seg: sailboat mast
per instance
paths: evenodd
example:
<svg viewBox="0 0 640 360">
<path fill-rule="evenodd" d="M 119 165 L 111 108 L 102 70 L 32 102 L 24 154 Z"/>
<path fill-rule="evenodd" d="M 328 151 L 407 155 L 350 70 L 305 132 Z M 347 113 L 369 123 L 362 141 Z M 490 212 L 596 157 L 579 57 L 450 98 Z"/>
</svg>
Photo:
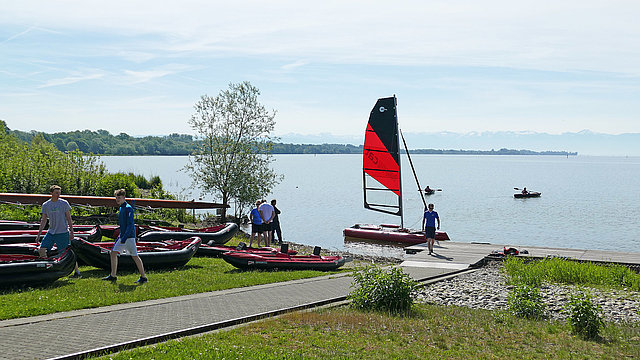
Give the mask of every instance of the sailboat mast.
<svg viewBox="0 0 640 360">
<path fill-rule="evenodd" d="M 398 171 L 400 180 L 399 185 L 400 192 L 399 199 L 401 229 L 404 229 L 404 224 L 403 220 L 404 216 L 403 208 L 402 189 L 402 182 L 401 159 L 401 153 L 398 145 Z M 398 129 L 398 144 L 400 140 L 400 131 L 398 118 L 397 111 L 397 99 L 395 93 L 393 97 L 394 99 L 394 103 L 396 122 L 396 129 Z M 406 150 L 406 144 L 405 147 Z"/>
<path fill-rule="evenodd" d="M 411 159 L 409 151 L 407 147 L 406 142 L 402 133 L 399 129 L 399 133 L 402 139 L 408 158 L 418 189 L 418 193 L 419 191 L 425 209 L 427 205 L 422 192 L 416 172 Z"/>
</svg>

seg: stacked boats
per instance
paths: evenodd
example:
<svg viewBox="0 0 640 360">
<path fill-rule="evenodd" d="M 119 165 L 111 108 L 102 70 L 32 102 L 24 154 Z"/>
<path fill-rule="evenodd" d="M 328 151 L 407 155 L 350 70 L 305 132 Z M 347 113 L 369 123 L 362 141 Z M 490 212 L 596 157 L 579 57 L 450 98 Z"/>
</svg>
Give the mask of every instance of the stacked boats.
<svg viewBox="0 0 640 360">
<path fill-rule="evenodd" d="M 176 227 L 162 227 L 142 225 L 136 225 L 139 236 L 136 243 L 138 253 L 146 269 L 172 269 L 183 266 L 194 256 L 220 257 L 232 265 L 242 269 L 319 270 L 334 270 L 343 265 L 348 260 L 339 256 L 321 256 L 318 246 L 311 255 L 300 255 L 285 244 L 279 249 L 270 247 L 254 248 L 247 247 L 244 243 L 234 247 L 225 245 L 240 229 L 236 223 L 227 223 L 217 226 L 190 230 Z M 114 241 L 101 241 L 103 236 L 115 239 L 119 233 L 118 226 L 104 225 L 94 226 L 74 225 L 75 238 L 71 242 L 71 246 L 60 254 L 54 246 L 45 259 L 39 257 L 36 240 L 39 224 L 4 221 L 0 221 L 0 286 L 27 285 L 49 283 L 69 274 L 73 271 L 76 261 L 92 266 L 104 269 L 110 269 L 110 252 L 114 244 Z M 135 264 L 130 256 L 120 255 L 118 265 L 122 269 L 136 269 Z"/>
<path fill-rule="evenodd" d="M 70 247 L 60 255 L 55 247 L 47 253 L 47 258 L 39 258 L 36 240 L 39 224 L 14 221 L 0 221 L 0 286 L 32 285 L 52 282 L 71 273 L 77 260 L 93 267 L 110 269 L 110 251 L 115 242 L 101 242 L 103 235 L 117 239 L 119 232 L 118 226 L 98 226 L 74 225 L 74 237 Z M 136 242 L 138 253 L 147 269 L 159 269 L 174 268 L 185 265 L 203 244 L 204 247 L 220 246 L 230 240 L 239 229 L 236 223 L 227 223 L 222 225 L 192 230 L 180 228 L 138 226 L 139 238 Z M 122 255 L 119 262 L 119 268 L 135 268 L 131 257 Z"/>
</svg>

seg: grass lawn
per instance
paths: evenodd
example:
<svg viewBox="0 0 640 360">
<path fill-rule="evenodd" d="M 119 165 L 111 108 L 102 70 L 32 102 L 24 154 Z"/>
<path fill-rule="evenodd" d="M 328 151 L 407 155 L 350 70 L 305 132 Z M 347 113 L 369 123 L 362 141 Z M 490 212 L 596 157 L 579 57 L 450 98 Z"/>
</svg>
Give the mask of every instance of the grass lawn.
<svg viewBox="0 0 640 360">
<path fill-rule="evenodd" d="M 299 312 L 261 321 L 230 330 L 210 333 L 199 336 L 170 341 L 155 345 L 104 356 L 100 359 L 348 359 L 540 359 L 549 358 L 572 359 L 603 359 L 640 358 L 640 327 L 608 325 L 599 341 L 586 341 L 574 336 L 566 323 L 554 321 L 532 321 L 513 317 L 505 312 L 495 312 L 457 307 L 443 307 L 417 304 L 410 315 L 402 316 L 357 311 L 346 307 Z"/>
<path fill-rule="evenodd" d="M 0 320 L 47 314 L 57 312 L 148 300 L 234 288 L 314 277 L 330 274 L 336 272 L 304 271 L 241 271 L 230 265 L 221 259 L 214 258 L 194 257 L 183 267 L 173 270 L 147 272 L 149 283 L 139 286 L 133 283 L 140 277 L 137 272 L 119 271 L 117 284 L 106 282 L 100 279 L 107 275 L 109 271 L 87 266 L 80 267 L 83 277 L 80 279 L 62 278 L 49 285 L 40 287 L 4 289 L 0 290 Z"/>
</svg>

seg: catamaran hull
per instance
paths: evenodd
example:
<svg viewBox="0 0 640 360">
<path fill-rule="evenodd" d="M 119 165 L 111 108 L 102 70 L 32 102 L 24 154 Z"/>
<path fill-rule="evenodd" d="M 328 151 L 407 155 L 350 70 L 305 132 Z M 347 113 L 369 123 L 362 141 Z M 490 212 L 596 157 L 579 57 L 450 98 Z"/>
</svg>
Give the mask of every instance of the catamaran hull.
<svg viewBox="0 0 640 360">
<path fill-rule="evenodd" d="M 170 248 L 167 243 L 156 242 L 156 243 L 138 241 L 136 244 L 138 248 L 138 254 L 143 263 L 145 269 L 163 269 L 179 267 L 185 265 L 194 255 L 201 243 L 201 238 L 194 237 L 188 241 L 181 241 L 183 244 L 177 249 Z M 77 238 L 72 241 L 72 246 L 79 259 L 92 266 L 109 270 L 111 268 L 110 259 L 110 250 L 113 246 L 113 242 L 98 243 L 91 243 Z M 131 256 L 122 255 L 118 257 L 118 269 L 137 269 Z"/>
<path fill-rule="evenodd" d="M 168 239 L 177 240 L 183 240 L 195 236 L 201 238 L 203 243 L 208 245 L 223 244 L 227 242 L 236 234 L 239 229 L 238 225 L 234 223 L 227 223 L 224 225 L 216 228 L 212 231 L 208 231 L 207 229 L 201 229 L 207 231 L 150 231 L 142 233 L 139 237 L 140 241 L 159 241 Z"/>
<path fill-rule="evenodd" d="M 0 244 L 35 243 L 37 238 L 38 230 L 8 230 L 4 231 L 0 231 Z M 99 226 L 95 226 L 89 231 L 77 231 L 74 225 L 74 236 L 85 239 L 91 242 L 101 241 L 102 237 L 102 233 Z M 41 240 L 47 232 L 46 230 L 42 232 L 40 240 Z"/>
<path fill-rule="evenodd" d="M 349 228 L 344 229 L 343 233 L 345 237 L 355 238 L 380 242 L 401 243 L 410 245 L 422 243 L 426 242 L 424 232 L 405 229 L 401 229 L 397 227 L 380 226 L 364 224 L 357 224 Z M 440 231 L 436 231 L 435 240 L 441 241 L 450 240 L 446 232 Z"/>
<path fill-rule="evenodd" d="M 271 269 L 288 270 L 309 270 L 328 271 L 337 269 L 345 264 L 346 259 L 340 256 L 327 256 L 327 257 L 315 255 L 291 255 L 279 253 L 277 254 L 252 254 L 241 252 L 227 252 L 222 255 L 223 259 L 230 264 L 238 268 L 245 269 L 260 269 L 267 270 Z"/>
<path fill-rule="evenodd" d="M 59 257 L 42 259 L 36 256 L 28 255 L 4 254 L 0 256 L 0 287 L 22 285 L 35 285 L 49 283 L 69 274 L 73 271 L 76 260 L 76 256 L 73 251 L 69 249 Z"/>
<path fill-rule="evenodd" d="M 232 251 L 239 252 L 253 253 L 258 254 L 273 254 L 278 253 L 282 251 L 282 249 L 277 249 L 272 247 L 250 248 L 239 249 L 233 246 L 219 245 L 212 245 L 202 244 L 198 249 L 195 256 L 211 257 L 221 257 L 224 253 Z M 287 249 L 287 254 L 292 255 L 296 255 L 298 251 L 291 249 Z"/>
</svg>

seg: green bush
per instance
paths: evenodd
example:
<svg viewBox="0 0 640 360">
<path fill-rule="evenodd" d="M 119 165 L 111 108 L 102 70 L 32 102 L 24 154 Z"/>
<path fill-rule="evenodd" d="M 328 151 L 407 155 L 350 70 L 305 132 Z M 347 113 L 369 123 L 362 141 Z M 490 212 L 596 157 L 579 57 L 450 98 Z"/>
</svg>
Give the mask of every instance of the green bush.
<svg viewBox="0 0 640 360">
<path fill-rule="evenodd" d="M 508 295 L 508 303 L 511 313 L 516 316 L 531 319 L 541 319 L 546 317 L 546 307 L 542 300 L 542 298 L 537 288 L 523 283 L 520 283 L 515 285 Z"/>
<path fill-rule="evenodd" d="M 568 320 L 573 332 L 576 334 L 581 336 L 586 339 L 595 339 L 599 337 L 600 331 L 605 325 L 603 320 L 600 314 L 601 310 L 600 306 L 592 303 L 590 296 L 582 292 L 575 295 L 572 295 L 571 300 L 566 304 L 566 308 L 569 312 Z"/>
<path fill-rule="evenodd" d="M 394 267 L 385 269 L 373 265 L 355 270 L 353 276 L 355 283 L 356 289 L 348 295 L 348 299 L 352 300 L 351 306 L 357 309 L 387 311 L 393 313 L 405 312 L 411 309 L 415 296 L 417 295 L 418 283 L 414 280 L 400 268 Z"/>
</svg>

